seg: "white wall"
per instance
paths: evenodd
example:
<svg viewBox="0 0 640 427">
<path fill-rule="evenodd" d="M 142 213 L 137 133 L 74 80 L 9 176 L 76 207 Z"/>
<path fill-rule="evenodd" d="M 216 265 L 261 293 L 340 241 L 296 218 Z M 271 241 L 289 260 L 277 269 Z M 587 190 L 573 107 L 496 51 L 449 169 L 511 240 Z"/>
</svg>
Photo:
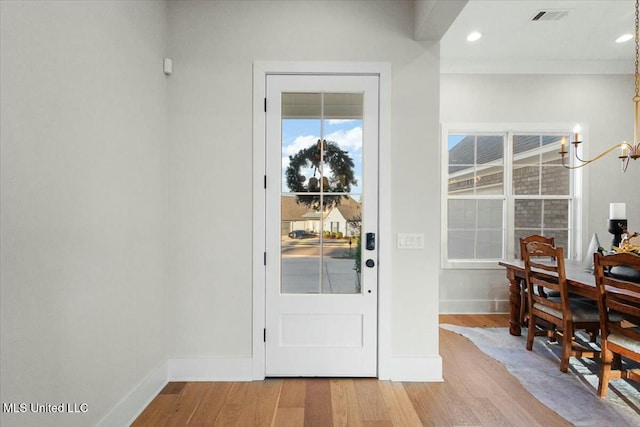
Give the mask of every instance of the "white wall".
<svg viewBox="0 0 640 427">
<path fill-rule="evenodd" d="M 371 61 L 392 63 L 392 200 L 382 201 L 392 204 L 392 232 L 423 232 L 426 236 L 439 234 L 439 208 L 432 203 L 439 198 L 438 119 L 439 74 L 437 45 L 412 40 L 412 2 L 402 1 L 254 1 L 208 2 L 180 1 L 169 4 L 169 54 L 174 60 L 174 74 L 169 81 L 169 103 L 171 154 L 171 259 L 171 358 L 220 357 L 250 357 L 252 333 L 251 227 L 252 223 L 252 66 L 254 61 Z M 427 251 L 392 251 L 393 289 L 392 326 L 393 342 L 392 355 L 397 358 L 437 358 L 438 248 Z M 396 242 L 379 242 L 393 247 Z"/>
<path fill-rule="evenodd" d="M 590 154 L 594 155 L 616 143 L 633 140 L 633 105 L 634 83 L 632 75 L 462 75 L 442 74 L 441 79 L 441 122 L 547 123 L 556 122 L 582 123 L 589 131 L 585 143 Z M 585 196 L 587 204 L 587 211 L 582 225 L 583 251 L 587 249 L 592 233 L 597 233 L 603 246 L 610 246 L 611 236 L 606 230 L 610 202 L 626 202 L 629 230 L 640 231 L 640 191 L 637 184 L 640 178 L 640 161 L 632 161 L 626 173 L 622 173 L 617 153 L 612 153 L 583 169 L 587 175 Z M 504 311 L 508 308 L 508 285 L 503 271 L 496 266 L 496 270 L 483 271 L 463 270 L 442 270 L 440 276 L 440 307 L 443 312 L 471 312 Z"/>
<path fill-rule="evenodd" d="M 166 3 L 154 1 L 115 2 L 1 1 L 1 11 L 1 349 L 1 399 L 3 403 L 88 404 L 85 414 L 2 414 L 0 424 L 8 426 L 93 426 L 125 397 L 136 399 L 136 387 L 142 382 L 152 388 L 142 393 L 146 399 L 162 384 L 152 376 L 166 377 L 167 339 L 168 192 L 167 188 L 166 81 L 161 69 L 166 41 Z M 107 425 L 125 425 L 129 419 L 107 418 Z"/>
</svg>

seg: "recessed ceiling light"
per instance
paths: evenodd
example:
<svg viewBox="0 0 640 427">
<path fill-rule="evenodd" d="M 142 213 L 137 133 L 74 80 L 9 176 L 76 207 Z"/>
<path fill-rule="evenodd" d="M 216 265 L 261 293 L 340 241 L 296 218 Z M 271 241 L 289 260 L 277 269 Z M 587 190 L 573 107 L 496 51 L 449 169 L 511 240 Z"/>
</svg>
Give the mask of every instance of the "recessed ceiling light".
<svg viewBox="0 0 640 427">
<path fill-rule="evenodd" d="M 617 44 L 618 43 L 622 43 L 631 40 L 634 36 L 631 34 L 624 34 L 622 35 L 616 39 Z"/>
<path fill-rule="evenodd" d="M 467 37 L 467 41 L 473 42 L 479 40 L 482 36 L 483 35 L 479 32 L 471 32 Z"/>
</svg>

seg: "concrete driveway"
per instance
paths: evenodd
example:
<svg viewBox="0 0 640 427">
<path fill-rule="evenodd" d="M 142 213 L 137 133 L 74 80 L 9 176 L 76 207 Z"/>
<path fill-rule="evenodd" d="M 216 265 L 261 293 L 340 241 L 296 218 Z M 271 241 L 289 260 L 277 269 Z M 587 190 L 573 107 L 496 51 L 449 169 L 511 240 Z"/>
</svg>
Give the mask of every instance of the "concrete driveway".
<svg viewBox="0 0 640 427">
<path fill-rule="evenodd" d="M 356 247 L 352 247 L 350 252 L 348 241 L 332 239 L 323 239 L 321 246 L 319 238 L 313 238 L 294 240 L 285 237 L 282 242 L 282 293 L 321 293 L 344 294 L 360 293 L 359 278 L 356 271 L 353 256 Z M 321 247 L 323 253 L 320 258 Z"/>
</svg>

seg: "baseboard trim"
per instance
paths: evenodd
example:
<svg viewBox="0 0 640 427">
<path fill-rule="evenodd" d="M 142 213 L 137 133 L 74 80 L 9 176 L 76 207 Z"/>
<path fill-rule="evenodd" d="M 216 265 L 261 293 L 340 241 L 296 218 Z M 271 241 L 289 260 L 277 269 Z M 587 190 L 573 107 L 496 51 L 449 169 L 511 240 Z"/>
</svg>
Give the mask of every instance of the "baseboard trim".
<svg viewBox="0 0 640 427">
<path fill-rule="evenodd" d="M 168 381 L 253 381 L 253 359 L 249 357 L 245 358 L 209 357 L 201 358 L 177 358 L 168 360 Z"/>
<path fill-rule="evenodd" d="M 509 313 L 509 300 L 455 300 L 441 300 L 439 306 L 440 314 L 464 314 Z"/>
<path fill-rule="evenodd" d="M 431 356 L 433 357 L 409 358 L 391 358 L 391 366 L 390 379 L 393 381 L 420 382 L 443 382 L 442 369 L 442 358 L 439 356 Z"/>
<path fill-rule="evenodd" d="M 166 360 L 153 370 L 142 380 L 126 395 L 118 402 L 115 406 L 97 425 L 101 427 L 119 427 L 132 424 L 133 422 L 159 393 L 167 383 L 168 364 Z"/>
</svg>

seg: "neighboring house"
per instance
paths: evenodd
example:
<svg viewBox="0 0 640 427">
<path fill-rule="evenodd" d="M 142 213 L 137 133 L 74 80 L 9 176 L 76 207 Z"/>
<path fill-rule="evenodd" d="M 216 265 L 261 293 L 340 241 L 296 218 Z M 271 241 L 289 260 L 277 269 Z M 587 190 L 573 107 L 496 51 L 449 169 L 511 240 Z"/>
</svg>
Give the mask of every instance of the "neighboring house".
<svg viewBox="0 0 640 427">
<path fill-rule="evenodd" d="M 362 216 L 361 211 L 361 204 L 352 198 L 350 197 L 347 199 L 343 199 L 339 205 L 329 210 L 324 219 L 324 230 L 332 232 L 341 232 L 345 236 L 356 236 L 360 234 L 360 224 Z"/>
<path fill-rule="evenodd" d="M 320 229 L 320 222 L 321 214 L 310 209 L 303 204 L 298 204 L 295 195 L 283 195 L 281 198 L 281 235 L 285 236 L 290 232 L 294 230 L 303 230 L 311 232 L 318 233 Z"/>
<path fill-rule="evenodd" d="M 302 204 L 298 204 L 294 195 L 283 195 L 281 207 L 281 235 L 285 236 L 290 232 L 294 230 L 303 230 L 316 233 L 320 232 L 321 213 L 310 209 Z M 359 235 L 359 222 L 361 218 L 361 206 L 359 202 L 350 197 L 341 201 L 341 204 L 324 213 L 323 227 L 323 231 L 340 232 L 345 236 L 355 236 Z"/>
<path fill-rule="evenodd" d="M 568 244 L 570 223 L 566 219 L 570 217 L 570 179 L 568 169 L 561 167 L 562 161 L 558 155 L 561 135 L 528 135 L 518 134 L 512 149 L 513 165 L 511 173 L 510 194 L 516 199 L 513 204 L 515 229 L 514 240 L 532 234 L 554 235 L 557 244 L 566 248 Z M 503 134 L 495 135 L 469 135 L 460 140 L 457 144 L 449 149 L 448 164 L 449 177 L 448 182 L 448 194 L 453 198 L 466 198 L 466 200 L 489 200 L 492 196 L 504 194 L 504 156 L 505 138 Z M 449 221 L 458 224 L 468 224 L 468 212 L 451 210 L 448 214 Z M 494 240 L 497 252 L 501 250 L 502 243 Z M 490 228 L 487 224 L 483 224 L 484 231 Z"/>
<path fill-rule="evenodd" d="M 476 147 L 473 135 L 466 137 L 449 150 L 449 194 L 463 195 L 476 194 L 495 194 L 495 188 L 503 188 L 503 151 L 504 141 L 502 135 L 482 136 L 482 149 Z M 530 194 L 538 192 L 538 162 L 542 161 L 543 164 L 559 166 L 561 161 L 556 150 L 544 149 L 559 142 L 559 136 L 551 136 L 545 137 L 541 148 L 538 135 L 526 136 L 519 134 L 517 152 L 513 153 L 515 168 L 513 180 L 514 194 Z M 553 182 L 558 184 L 553 188 L 554 194 L 568 194 L 568 180 L 562 176 L 567 173 L 565 169 L 557 168 L 547 168 L 543 176 L 545 188 L 551 187 Z"/>
</svg>

